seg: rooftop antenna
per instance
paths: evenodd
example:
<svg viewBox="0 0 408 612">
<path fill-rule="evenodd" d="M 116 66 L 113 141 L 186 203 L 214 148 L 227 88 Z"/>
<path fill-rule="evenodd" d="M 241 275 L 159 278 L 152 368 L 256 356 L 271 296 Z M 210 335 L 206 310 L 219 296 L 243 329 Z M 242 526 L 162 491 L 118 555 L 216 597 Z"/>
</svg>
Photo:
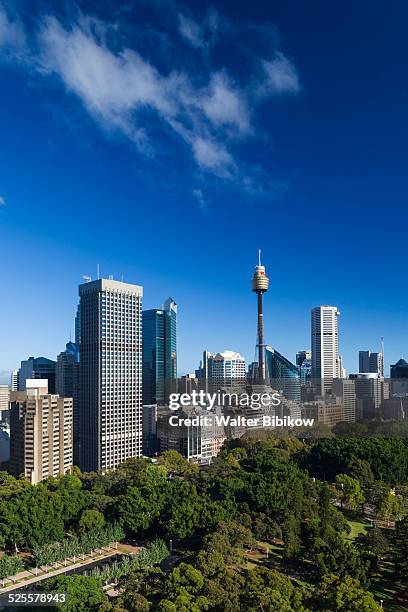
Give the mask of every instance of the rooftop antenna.
<svg viewBox="0 0 408 612">
<path fill-rule="evenodd" d="M 98 262 L 97 267 L 97 278 L 99 281 L 100 277 L 100 267 Z"/>
<path fill-rule="evenodd" d="M 384 337 L 381 337 L 381 346 L 382 360 L 382 364 L 381 368 L 382 372 L 381 371 L 381 376 L 384 377 Z"/>
</svg>

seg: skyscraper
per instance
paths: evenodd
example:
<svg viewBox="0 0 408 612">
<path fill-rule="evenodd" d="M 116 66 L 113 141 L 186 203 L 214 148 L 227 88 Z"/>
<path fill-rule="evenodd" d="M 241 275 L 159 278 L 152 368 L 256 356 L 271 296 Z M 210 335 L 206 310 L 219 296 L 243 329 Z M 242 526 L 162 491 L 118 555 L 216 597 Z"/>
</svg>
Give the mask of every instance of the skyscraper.
<svg viewBox="0 0 408 612">
<path fill-rule="evenodd" d="M 81 339 L 81 319 L 80 304 L 78 304 L 75 319 L 75 343 L 79 350 Z"/>
<path fill-rule="evenodd" d="M 81 322 L 80 365 L 80 395 L 78 424 L 80 467 L 86 471 L 113 469 L 128 458 L 140 456 L 142 451 L 142 321 L 141 310 L 143 290 L 141 286 L 105 279 L 99 279 L 79 286 Z"/>
<path fill-rule="evenodd" d="M 356 398 L 355 379 L 337 379 L 333 381 L 332 393 L 335 397 L 339 405 L 343 406 L 344 410 L 344 421 L 349 422 L 356 422 Z"/>
<path fill-rule="evenodd" d="M 269 381 L 273 389 L 275 389 L 287 399 L 296 401 L 300 401 L 301 397 L 300 374 L 300 368 L 292 363 L 282 355 L 274 348 L 266 346 L 266 361 L 269 377 Z"/>
<path fill-rule="evenodd" d="M 168 393 L 175 387 L 177 376 L 177 305 L 172 298 L 168 298 L 161 309 L 151 309 L 142 312 L 143 328 L 143 404 L 164 404 L 167 400 Z"/>
<path fill-rule="evenodd" d="M 379 376 L 383 376 L 383 356 L 381 352 L 359 351 L 359 373 L 375 373 L 379 375 Z"/>
<path fill-rule="evenodd" d="M 17 477 L 22 474 L 35 485 L 50 476 L 57 476 L 72 471 L 72 415 L 73 407 L 71 398 L 64 398 L 57 395 L 48 393 L 48 381 L 39 379 L 31 380 L 27 378 L 25 391 L 19 391 L 11 393 L 10 442 L 10 471 Z"/>
<path fill-rule="evenodd" d="M 26 379 L 47 379 L 49 393 L 55 393 L 55 370 L 56 362 L 44 357 L 30 357 L 26 360 L 21 361 L 21 365 L 18 377 L 18 389 L 22 391 L 26 390 Z"/>
<path fill-rule="evenodd" d="M 208 375 L 212 387 L 220 389 L 222 387 L 228 387 L 243 384 L 246 382 L 246 366 L 244 358 L 238 352 L 227 350 L 210 357 L 208 361 Z"/>
<path fill-rule="evenodd" d="M 66 344 L 66 350 L 60 353 L 57 358 L 56 369 L 56 378 L 55 383 L 56 389 L 56 393 L 65 397 L 74 397 L 77 391 L 78 385 L 77 375 L 79 360 L 79 351 L 77 345 L 71 341 Z"/>
<path fill-rule="evenodd" d="M 79 453 L 79 435 L 78 437 L 79 428 L 79 352 L 78 345 L 69 341 L 66 345 L 66 350 L 60 353 L 57 358 L 56 369 L 56 378 L 55 385 L 57 394 L 63 397 L 69 397 L 73 399 L 73 415 L 74 447 L 73 449 L 74 463 L 77 466 L 80 460 Z"/>
<path fill-rule="evenodd" d="M 307 360 L 311 360 L 311 350 L 301 350 L 296 353 L 296 365 L 300 367 L 301 367 L 304 361 Z"/>
<path fill-rule="evenodd" d="M 340 314 L 337 307 L 324 305 L 313 308 L 311 312 L 311 335 L 312 357 L 312 379 L 318 384 L 322 395 L 331 391 L 332 383 L 333 379 L 341 378 L 341 360 L 339 356 L 338 329 L 338 317 Z"/>
<path fill-rule="evenodd" d="M 12 371 L 11 376 L 11 391 L 17 391 L 19 387 L 19 371 L 20 370 L 16 369 Z"/>
</svg>

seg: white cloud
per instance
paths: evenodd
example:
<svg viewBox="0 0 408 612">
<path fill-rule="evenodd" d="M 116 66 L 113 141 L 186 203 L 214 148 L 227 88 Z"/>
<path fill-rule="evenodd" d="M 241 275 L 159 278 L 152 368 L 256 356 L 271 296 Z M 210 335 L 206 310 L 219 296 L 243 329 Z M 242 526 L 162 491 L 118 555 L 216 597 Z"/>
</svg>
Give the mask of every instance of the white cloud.
<svg viewBox="0 0 408 612">
<path fill-rule="evenodd" d="M 7 204 L 6 203 L 6 201 L 4 197 L 2 196 L 0 196 L 0 206 L 3 205 Z"/>
<path fill-rule="evenodd" d="M 201 102 L 202 108 L 206 116 L 211 120 L 214 125 L 234 125 L 243 133 L 248 132 L 250 127 L 250 121 L 247 101 L 242 91 L 232 86 L 225 74 L 219 72 L 212 75 L 207 93 L 202 97 Z"/>
<path fill-rule="evenodd" d="M 191 143 L 194 156 L 198 164 L 205 169 L 210 170 L 219 176 L 226 177 L 231 175 L 230 170 L 234 165 L 232 157 L 225 148 L 221 144 L 199 136 L 192 136 Z"/>
<path fill-rule="evenodd" d="M 41 58 L 41 70 L 46 73 L 55 73 L 61 78 L 67 89 L 81 99 L 89 111 L 107 127 L 119 129 L 143 148 L 146 144 L 146 134 L 144 126 L 139 124 L 138 111 L 152 110 L 191 146 L 194 157 L 200 167 L 221 176 L 228 176 L 228 169 L 232 164 L 232 157 L 214 135 L 210 135 L 211 125 L 236 124 L 244 131 L 247 120 L 245 105 L 238 92 L 230 88 L 225 77 L 217 75 L 210 79 L 210 85 L 203 90 L 195 88 L 186 74 L 174 72 L 166 76 L 161 75 L 158 70 L 133 50 L 125 49 L 116 55 L 90 32 L 76 26 L 70 31 L 65 30 L 55 18 L 47 18 L 39 36 L 42 51 Z"/>
<path fill-rule="evenodd" d="M 262 61 L 262 65 L 266 78 L 260 85 L 257 92 L 262 95 L 266 95 L 288 93 L 295 93 L 299 92 L 300 88 L 299 78 L 296 69 L 291 61 L 281 52 L 277 52 L 275 58 L 269 61 L 265 60 Z"/>
<path fill-rule="evenodd" d="M 178 70 L 159 69 L 153 59 L 155 55 L 121 45 L 120 25 L 111 28 L 108 24 L 83 15 L 69 28 L 64 27 L 58 19 L 52 16 L 44 17 L 37 30 L 27 38 L 21 22 L 16 19 L 12 23 L 0 6 L 0 59 L 2 48 L 12 50 L 12 56 L 23 60 L 22 65 L 45 77 L 57 77 L 64 85 L 67 91 L 78 98 L 90 114 L 103 128 L 121 133 L 137 145 L 141 153 L 150 156 L 155 154 L 152 133 L 157 134 L 157 125 L 176 136 L 187 144 L 196 163 L 202 171 L 235 182 L 248 191 L 256 190 L 256 177 L 248 179 L 250 169 L 236 159 L 233 153 L 233 146 L 237 140 L 257 135 L 252 123 L 258 103 L 267 96 L 300 91 L 299 80 L 294 64 L 277 50 L 271 60 L 251 57 L 253 72 L 243 84 L 243 77 L 234 80 L 226 69 L 212 68 L 208 51 L 222 29 L 225 35 L 236 36 L 231 25 L 214 10 L 210 10 L 199 25 L 190 15 L 173 13 L 178 20 L 179 34 L 192 46 L 202 51 L 193 70 L 185 49 L 176 57 Z M 261 74 L 255 74 L 260 64 L 262 69 Z"/>
</svg>

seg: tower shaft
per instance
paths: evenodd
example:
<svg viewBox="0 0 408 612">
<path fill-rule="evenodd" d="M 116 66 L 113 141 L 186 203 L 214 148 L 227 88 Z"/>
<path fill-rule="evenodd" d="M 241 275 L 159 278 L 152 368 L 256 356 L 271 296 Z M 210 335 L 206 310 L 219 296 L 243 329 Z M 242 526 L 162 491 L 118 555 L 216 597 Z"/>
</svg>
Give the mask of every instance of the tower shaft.
<svg viewBox="0 0 408 612">
<path fill-rule="evenodd" d="M 264 342 L 263 319 L 263 293 L 259 291 L 258 296 L 258 355 L 259 373 L 258 371 L 259 382 L 262 383 L 265 381 L 265 372 L 264 349 Z"/>
</svg>

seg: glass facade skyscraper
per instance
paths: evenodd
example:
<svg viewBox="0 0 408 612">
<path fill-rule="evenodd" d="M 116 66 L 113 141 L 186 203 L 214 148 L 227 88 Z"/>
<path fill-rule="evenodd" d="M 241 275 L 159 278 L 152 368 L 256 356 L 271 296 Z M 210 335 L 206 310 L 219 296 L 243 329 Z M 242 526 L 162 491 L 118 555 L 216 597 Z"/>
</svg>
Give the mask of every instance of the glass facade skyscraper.
<svg viewBox="0 0 408 612">
<path fill-rule="evenodd" d="M 271 386 L 284 396 L 288 400 L 300 401 L 301 397 L 300 372 L 299 367 L 293 364 L 275 349 L 271 347 L 266 347 L 266 361 L 268 374 Z"/>
<path fill-rule="evenodd" d="M 168 298 L 161 309 L 152 309 L 142 312 L 143 338 L 143 405 L 164 404 L 167 399 L 167 395 L 176 383 L 177 377 L 177 305 L 172 298 Z"/>
</svg>

